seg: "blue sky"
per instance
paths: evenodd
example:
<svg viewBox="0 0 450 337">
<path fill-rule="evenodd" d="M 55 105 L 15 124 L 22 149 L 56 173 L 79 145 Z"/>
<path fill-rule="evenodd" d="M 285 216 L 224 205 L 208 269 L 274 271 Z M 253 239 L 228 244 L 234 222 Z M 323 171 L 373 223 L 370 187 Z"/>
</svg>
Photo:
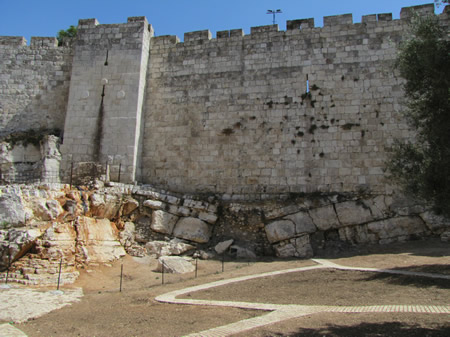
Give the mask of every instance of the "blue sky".
<svg viewBox="0 0 450 337">
<path fill-rule="evenodd" d="M 434 2 L 431 0 L 426 1 L 414 0 L 260 0 L 120 0 L 74 0 L 70 1 L 58 0 L 0 0 L 0 35 L 17 36 L 25 36 L 29 42 L 31 36 L 55 36 L 60 29 L 65 29 L 72 25 L 78 25 L 78 19 L 95 18 L 102 24 L 125 23 L 128 16 L 146 16 L 148 20 L 153 26 L 156 35 L 178 35 L 182 40 L 185 32 L 208 29 L 212 32 L 214 38 L 216 31 L 242 28 L 247 35 L 250 31 L 250 27 L 255 26 L 268 25 L 272 23 L 272 16 L 266 14 L 268 9 L 281 9 L 283 13 L 278 15 L 276 19 L 281 30 L 285 30 L 285 21 L 289 20 L 315 17 L 316 26 L 321 26 L 323 16 L 352 13 L 354 22 L 360 22 L 362 15 L 382 13 L 393 13 L 394 19 L 399 18 L 400 8 Z M 441 6 L 437 13 L 443 11 Z"/>
</svg>

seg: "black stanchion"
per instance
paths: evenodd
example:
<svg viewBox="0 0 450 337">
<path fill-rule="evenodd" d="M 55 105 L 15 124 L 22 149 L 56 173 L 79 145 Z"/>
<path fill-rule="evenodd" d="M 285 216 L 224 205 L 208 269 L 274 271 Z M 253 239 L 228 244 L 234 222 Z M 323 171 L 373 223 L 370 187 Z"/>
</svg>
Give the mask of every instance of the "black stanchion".
<svg viewBox="0 0 450 337">
<path fill-rule="evenodd" d="M 122 292 L 122 287 L 123 271 L 123 261 L 121 265 L 120 281 L 120 292 Z"/>
<path fill-rule="evenodd" d="M 196 260 L 195 269 L 195 278 L 197 278 L 198 272 L 198 258 L 196 258 L 195 262 Z"/>
<path fill-rule="evenodd" d="M 57 286 L 57 290 L 59 290 L 60 284 L 61 271 L 62 267 L 62 258 L 61 258 L 59 266 L 58 281 Z"/>
<path fill-rule="evenodd" d="M 8 247 L 8 266 L 6 276 L 5 284 L 8 284 L 9 274 L 11 263 L 11 254 L 10 247 Z"/>
<path fill-rule="evenodd" d="M 225 253 L 223 253 L 222 256 L 222 272 L 224 272 L 224 267 Z"/>
<path fill-rule="evenodd" d="M 120 183 L 121 177 L 121 162 L 119 165 L 118 180 L 119 184 Z"/>
<path fill-rule="evenodd" d="M 162 261 L 162 284 L 164 284 L 164 277 L 165 269 L 164 271 L 165 267 L 164 269 L 164 264 Z"/>
</svg>

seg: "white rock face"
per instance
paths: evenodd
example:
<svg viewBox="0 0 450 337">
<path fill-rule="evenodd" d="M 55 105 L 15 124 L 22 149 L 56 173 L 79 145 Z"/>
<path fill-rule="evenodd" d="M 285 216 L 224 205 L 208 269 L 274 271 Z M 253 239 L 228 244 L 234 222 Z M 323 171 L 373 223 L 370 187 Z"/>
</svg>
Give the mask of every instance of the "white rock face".
<svg viewBox="0 0 450 337">
<path fill-rule="evenodd" d="M 174 229 L 173 234 L 176 237 L 199 243 L 205 243 L 209 241 L 211 234 L 211 229 L 209 225 L 203 221 L 196 218 L 189 217 L 187 218 L 183 218 L 179 220 Z"/>
<path fill-rule="evenodd" d="M 334 209 L 333 205 L 329 205 L 327 206 L 321 207 L 310 210 L 309 213 L 314 223 L 319 230 L 328 230 L 332 228 L 339 228 L 340 224 Z"/>
<path fill-rule="evenodd" d="M 162 273 L 162 267 L 164 263 L 164 273 L 171 273 L 180 274 L 187 273 L 195 271 L 195 266 L 190 262 L 184 258 L 176 256 L 161 256 L 158 260 L 157 271 Z"/>
<path fill-rule="evenodd" d="M 161 210 L 155 210 L 152 212 L 152 216 L 151 229 L 157 232 L 165 234 L 172 234 L 174 228 L 179 218 L 178 216 L 165 212 Z"/>
<path fill-rule="evenodd" d="M 77 227 L 77 243 L 83 246 L 87 254 L 86 261 L 100 263 L 109 262 L 119 258 L 125 255 L 125 251 L 118 240 L 118 231 L 114 224 L 107 219 L 94 219 L 86 217 L 82 217 L 78 220 Z"/>
<path fill-rule="evenodd" d="M 346 202 L 338 203 L 335 205 L 337 214 L 340 222 L 343 226 L 349 226 L 366 223 L 374 220 L 370 211 L 369 207 L 365 205 L 361 202 L 358 203 L 354 201 L 348 201 Z"/>
</svg>

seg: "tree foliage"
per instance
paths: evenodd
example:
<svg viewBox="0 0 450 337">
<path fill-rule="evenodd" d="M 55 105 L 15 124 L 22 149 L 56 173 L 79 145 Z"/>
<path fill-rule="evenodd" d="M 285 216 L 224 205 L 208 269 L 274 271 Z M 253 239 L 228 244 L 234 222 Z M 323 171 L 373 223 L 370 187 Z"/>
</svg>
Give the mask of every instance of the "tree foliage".
<svg viewBox="0 0 450 337">
<path fill-rule="evenodd" d="M 66 44 L 70 44 L 71 41 L 76 37 L 77 33 L 77 29 L 75 26 L 71 25 L 67 30 L 60 30 L 57 35 L 58 45 L 61 46 Z"/>
<path fill-rule="evenodd" d="M 450 41 L 446 40 L 446 30 L 440 26 L 435 16 L 423 17 L 415 16 L 411 22 L 412 33 L 411 38 L 401 46 L 396 64 L 401 76 L 406 80 L 404 88 L 407 104 L 406 117 L 410 125 L 416 132 L 416 141 L 403 143 L 397 142 L 388 166 L 395 181 L 404 187 L 406 191 L 429 202 L 438 210 L 450 217 Z"/>
</svg>

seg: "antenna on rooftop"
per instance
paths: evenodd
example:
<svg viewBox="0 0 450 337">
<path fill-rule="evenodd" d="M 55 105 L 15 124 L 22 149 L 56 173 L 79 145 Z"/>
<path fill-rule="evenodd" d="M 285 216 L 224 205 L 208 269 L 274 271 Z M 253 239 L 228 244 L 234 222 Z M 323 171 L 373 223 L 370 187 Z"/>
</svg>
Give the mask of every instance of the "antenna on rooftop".
<svg viewBox="0 0 450 337">
<path fill-rule="evenodd" d="M 266 14 L 272 14 L 273 16 L 273 23 L 275 26 L 276 22 L 275 18 L 276 14 L 278 14 L 282 13 L 281 9 L 272 10 L 268 9 Z"/>
</svg>

